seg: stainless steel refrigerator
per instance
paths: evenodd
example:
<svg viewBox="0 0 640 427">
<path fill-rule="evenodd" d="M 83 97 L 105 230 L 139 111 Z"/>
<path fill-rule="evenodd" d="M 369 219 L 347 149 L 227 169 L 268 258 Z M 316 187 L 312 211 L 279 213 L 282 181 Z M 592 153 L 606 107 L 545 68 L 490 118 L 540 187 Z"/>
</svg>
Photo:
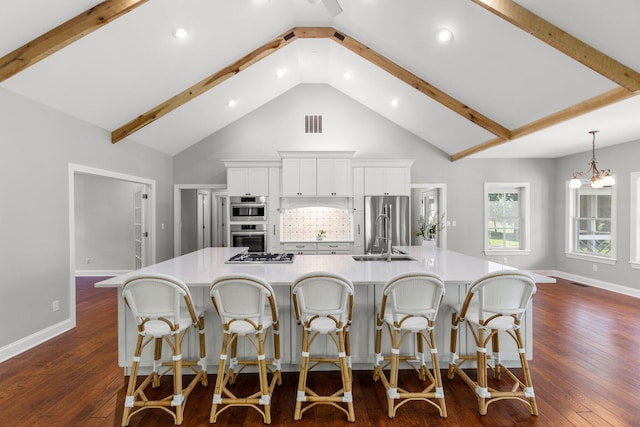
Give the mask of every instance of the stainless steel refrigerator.
<svg viewBox="0 0 640 427">
<path fill-rule="evenodd" d="M 377 254 L 387 249 L 387 240 L 386 232 L 390 231 L 391 246 L 410 246 L 410 207 L 409 196 L 365 196 L 365 218 L 364 222 L 365 252 Z M 390 220 L 390 224 L 386 222 Z"/>
</svg>

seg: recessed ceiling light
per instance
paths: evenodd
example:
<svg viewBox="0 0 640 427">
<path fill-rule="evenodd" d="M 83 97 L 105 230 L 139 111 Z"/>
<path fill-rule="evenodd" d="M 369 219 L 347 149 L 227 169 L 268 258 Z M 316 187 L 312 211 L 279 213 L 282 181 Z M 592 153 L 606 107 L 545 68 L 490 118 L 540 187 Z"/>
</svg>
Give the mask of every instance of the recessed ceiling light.
<svg viewBox="0 0 640 427">
<path fill-rule="evenodd" d="M 227 107 L 233 107 L 237 105 L 237 101 L 236 99 L 232 99 L 227 102 Z"/>
<path fill-rule="evenodd" d="M 346 71 L 344 74 L 344 77 L 347 79 L 351 79 L 352 77 L 352 73 L 350 71 Z"/>
<path fill-rule="evenodd" d="M 285 68 L 281 68 L 276 71 L 276 76 L 278 79 L 282 79 L 286 73 L 287 71 L 287 69 Z"/>
<path fill-rule="evenodd" d="M 399 105 L 399 101 L 398 99 L 394 99 L 391 101 L 391 105 L 394 107 L 397 107 Z"/>
<path fill-rule="evenodd" d="M 446 28 L 441 28 L 438 32 L 438 39 L 442 42 L 448 42 L 452 40 L 454 36 L 452 31 L 450 29 Z"/>
<path fill-rule="evenodd" d="M 186 38 L 188 34 L 186 29 L 182 28 L 178 28 L 173 32 L 173 36 L 178 39 L 182 39 Z"/>
</svg>

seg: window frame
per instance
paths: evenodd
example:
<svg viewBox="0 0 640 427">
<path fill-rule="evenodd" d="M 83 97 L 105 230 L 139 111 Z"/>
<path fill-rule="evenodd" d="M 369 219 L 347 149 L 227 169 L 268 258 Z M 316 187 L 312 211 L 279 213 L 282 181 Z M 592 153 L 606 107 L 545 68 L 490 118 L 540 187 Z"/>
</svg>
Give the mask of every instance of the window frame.
<svg viewBox="0 0 640 427">
<path fill-rule="evenodd" d="M 581 188 L 591 185 L 591 182 L 583 180 L 583 187 L 573 189 L 569 187 L 568 180 L 566 183 L 566 208 L 565 241 L 565 257 L 575 259 L 611 265 L 617 264 L 617 186 L 606 187 L 611 189 L 611 215 L 610 219 L 611 223 L 611 229 L 610 234 L 611 246 L 609 255 L 599 255 L 591 253 L 588 254 L 577 251 L 574 244 L 576 240 L 574 225 L 574 218 L 579 207 L 579 200 L 577 196 Z"/>
<path fill-rule="evenodd" d="M 530 208 L 530 183 L 526 182 L 485 182 L 484 187 L 484 255 L 530 255 L 530 225 L 531 221 Z M 491 248 L 489 245 L 489 193 L 517 192 L 519 196 L 520 245 L 518 248 Z"/>
</svg>

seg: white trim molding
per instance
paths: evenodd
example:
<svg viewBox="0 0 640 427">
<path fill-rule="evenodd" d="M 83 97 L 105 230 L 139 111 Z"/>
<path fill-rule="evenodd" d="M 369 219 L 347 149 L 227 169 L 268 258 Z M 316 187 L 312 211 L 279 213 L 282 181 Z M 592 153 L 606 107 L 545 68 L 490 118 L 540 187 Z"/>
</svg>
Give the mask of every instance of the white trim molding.
<svg viewBox="0 0 640 427">
<path fill-rule="evenodd" d="M 632 268 L 636 269 L 640 269 L 640 172 L 634 172 L 630 174 L 630 259 L 629 263 Z"/>
<path fill-rule="evenodd" d="M 545 274 L 558 277 L 567 280 L 613 292 L 637 298 L 640 298 L 640 289 L 636 289 L 610 282 L 603 281 L 592 278 L 559 271 L 554 271 L 556 272 Z"/>
<path fill-rule="evenodd" d="M 1 363 L 24 352 L 41 344 L 57 336 L 74 328 L 76 324 L 69 319 L 63 321 L 16 341 L 11 343 L 4 347 L 0 348 L 0 363 Z"/>
</svg>

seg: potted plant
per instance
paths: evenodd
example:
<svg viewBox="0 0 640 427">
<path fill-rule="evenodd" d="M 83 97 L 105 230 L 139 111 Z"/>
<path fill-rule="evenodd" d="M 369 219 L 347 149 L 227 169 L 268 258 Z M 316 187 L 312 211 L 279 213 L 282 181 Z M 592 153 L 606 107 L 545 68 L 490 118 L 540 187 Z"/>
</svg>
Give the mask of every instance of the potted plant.
<svg viewBox="0 0 640 427">
<path fill-rule="evenodd" d="M 418 227 L 416 232 L 416 236 L 423 238 L 423 242 L 432 242 L 431 245 L 434 245 L 436 234 L 440 231 L 445 228 L 444 219 L 444 214 L 440 215 L 436 215 L 431 221 L 423 216 L 420 216 L 418 223 Z"/>
<path fill-rule="evenodd" d="M 323 240 L 324 236 L 325 238 L 326 236 L 327 231 L 322 229 L 321 229 L 317 232 L 316 239 L 320 241 Z"/>
</svg>

